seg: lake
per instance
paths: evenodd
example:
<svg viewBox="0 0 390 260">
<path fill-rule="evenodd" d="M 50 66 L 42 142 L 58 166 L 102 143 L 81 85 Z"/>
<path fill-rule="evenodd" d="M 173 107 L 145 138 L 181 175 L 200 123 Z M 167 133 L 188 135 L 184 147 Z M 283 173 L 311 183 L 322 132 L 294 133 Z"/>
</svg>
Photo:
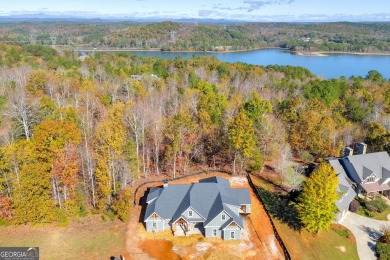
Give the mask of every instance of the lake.
<svg viewBox="0 0 390 260">
<path fill-rule="evenodd" d="M 296 55 L 288 51 L 277 49 L 266 49 L 260 50 L 228 53 L 180 52 L 158 52 L 138 51 L 130 52 L 137 55 L 173 59 L 179 56 L 185 58 L 189 58 L 193 56 L 213 56 L 222 61 L 232 63 L 237 62 L 241 62 L 249 64 L 266 66 L 272 64 L 282 65 L 301 66 L 309 69 L 312 73 L 328 79 L 344 76 L 348 78 L 351 76 L 360 76 L 365 77 L 370 70 L 378 70 L 385 78 L 390 79 L 390 56 L 361 55 L 341 54 L 334 54 L 327 56 L 302 56 Z"/>
</svg>

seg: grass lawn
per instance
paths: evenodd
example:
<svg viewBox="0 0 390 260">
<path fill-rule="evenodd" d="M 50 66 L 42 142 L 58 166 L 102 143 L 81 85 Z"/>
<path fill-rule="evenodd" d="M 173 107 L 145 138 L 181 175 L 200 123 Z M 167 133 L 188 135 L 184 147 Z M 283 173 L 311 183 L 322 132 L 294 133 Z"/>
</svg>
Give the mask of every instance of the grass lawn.
<svg viewBox="0 0 390 260">
<path fill-rule="evenodd" d="M 324 259 L 359 259 L 357 252 L 355 239 L 351 233 L 343 227 L 338 225 L 333 225 L 328 231 L 324 231 L 316 236 L 304 230 L 300 232 L 292 230 L 288 225 L 275 220 L 275 224 L 278 231 L 288 250 L 291 255 L 292 259 L 317 259 L 315 260 Z M 347 239 L 343 233 L 338 234 L 335 230 L 346 230 L 350 237 Z"/>
<path fill-rule="evenodd" d="M 117 220 L 104 222 L 97 216 L 91 216 L 72 223 L 66 227 L 59 227 L 51 224 L 37 227 L 27 225 L 21 226 L 16 226 L 0 227 L 0 246 L 31 246 L 40 248 L 41 259 L 108 259 L 112 256 L 118 256 L 124 253 L 125 247 L 126 224 Z"/>
<path fill-rule="evenodd" d="M 273 219 L 278 232 L 286 246 L 293 259 L 359 259 L 357 252 L 355 239 L 352 233 L 345 228 L 339 225 L 332 225 L 330 229 L 327 231 L 322 232 L 316 236 L 303 229 L 300 232 L 292 228 L 293 225 L 287 221 L 292 219 L 292 216 L 287 218 L 280 218 L 284 223 L 274 218 Z M 269 191 L 274 191 L 272 184 L 254 176 L 252 179 L 255 185 Z M 282 216 L 286 216 L 286 209 L 282 210 L 278 208 L 271 207 L 271 210 L 279 212 L 284 212 Z M 274 205 L 279 204 L 279 207 L 284 203 L 270 202 Z M 293 210 L 287 210 L 290 212 Z"/>
<path fill-rule="evenodd" d="M 372 218 L 379 220 L 383 220 L 387 221 L 388 219 L 387 217 L 390 213 L 390 208 L 388 208 L 388 209 L 381 213 L 374 213 L 374 217 Z"/>
<path fill-rule="evenodd" d="M 389 208 L 384 211 L 380 213 L 378 212 L 370 212 L 370 215 L 366 214 L 363 210 L 359 210 L 357 213 L 360 215 L 371 218 L 379 220 L 382 220 L 387 221 L 388 219 L 387 217 L 390 213 L 390 208 Z"/>
</svg>

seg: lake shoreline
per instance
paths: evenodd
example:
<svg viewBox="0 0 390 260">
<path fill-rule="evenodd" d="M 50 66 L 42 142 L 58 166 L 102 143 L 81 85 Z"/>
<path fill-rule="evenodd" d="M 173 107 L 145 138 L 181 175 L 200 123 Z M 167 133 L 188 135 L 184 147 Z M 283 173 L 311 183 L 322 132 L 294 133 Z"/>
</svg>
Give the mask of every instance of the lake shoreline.
<svg viewBox="0 0 390 260">
<path fill-rule="evenodd" d="M 321 76 L 328 79 L 331 78 L 358 76 L 365 77 L 369 71 L 376 70 L 382 74 L 385 78 L 390 78 L 390 71 L 388 66 L 390 57 L 389 55 L 356 55 L 336 53 L 333 55 L 317 52 L 303 53 L 294 53 L 290 50 L 274 48 L 262 49 L 249 51 L 235 52 L 182 52 L 178 51 L 172 52 L 167 52 L 156 50 L 132 50 L 126 53 L 133 55 L 166 59 L 175 59 L 179 57 L 183 59 L 190 59 L 194 57 L 205 56 L 211 56 L 221 61 L 231 63 L 244 63 L 259 66 L 269 66 L 269 65 L 302 67 L 310 70 L 314 75 Z M 79 60 L 83 60 L 89 56 L 93 56 L 96 53 L 111 52 L 100 49 L 99 52 L 75 52 L 76 55 L 80 54 Z M 111 53 L 125 52 L 122 48 L 121 50 L 114 50 Z"/>
<path fill-rule="evenodd" d="M 188 51 L 190 50 L 184 51 L 180 50 L 168 51 L 163 51 L 160 49 L 154 48 L 156 49 L 140 49 L 130 48 L 124 49 L 126 48 L 120 49 L 83 49 L 79 50 L 77 49 L 73 49 L 73 52 L 152 52 L 173 53 L 205 53 L 222 54 L 237 53 L 244 52 L 248 52 L 262 50 L 268 50 L 273 49 L 277 50 L 290 51 L 290 50 L 286 48 L 268 47 L 258 47 L 260 48 L 256 48 L 244 50 L 236 50 L 214 51 Z"/>
<path fill-rule="evenodd" d="M 382 53 L 370 52 L 367 53 L 363 52 L 353 52 L 331 51 L 294 51 L 287 48 L 269 47 L 261 47 L 257 48 L 243 50 L 235 50 L 213 51 L 188 51 L 190 50 L 184 51 L 179 50 L 171 51 L 163 51 L 160 49 L 141 49 L 137 48 L 137 49 L 133 48 L 121 49 L 80 49 L 82 50 L 73 49 L 73 52 L 151 52 L 174 53 L 203 53 L 224 54 L 235 53 L 256 51 L 261 50 L 268 50 L 272 49 L 285 51 L 300 56 L 314 56 L 323 57 L 333 55 L 351 55 L 374 56 L 390 56 L 390 52 L 380 52 Z"/>
<path fill-rule="evenodd" d="M 375 53 L 369 52 L 371 53 L 355 52 L 349 52 L 329 51 L 318 51 L 314 52 L 300 51 L 291 51 L 291 53 L 292 53 L 299 56 L 316 56 L 323 57 L 333 55 L 352 55 L 371 56 L 390 56 L 390 53 L 385 52 L 383 53 Z"/>
</svg>

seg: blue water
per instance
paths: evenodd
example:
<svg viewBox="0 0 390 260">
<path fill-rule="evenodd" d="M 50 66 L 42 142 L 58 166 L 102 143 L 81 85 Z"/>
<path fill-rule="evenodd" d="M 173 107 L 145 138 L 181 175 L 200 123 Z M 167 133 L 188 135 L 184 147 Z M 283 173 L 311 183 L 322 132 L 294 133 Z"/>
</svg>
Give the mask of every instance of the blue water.
<svg viewBox="0 0 390 260">
<path fill-rule="evenodd" d="M 154 52 L 136 51 L 131 53 L 142 56 L 159 57 L 169 59 L 173 59 L 179 56 L 183 58 L 189 58 L 195 56 L 213 56 L 222 61 L 233 63 L 236 62 L 241 62 L 254 65 L 262 65 L 266 66 L 271 64 L 282 65 L 301 66 L 309 69 L 312 73 L 327 79 L 332 78 L 337 78 L 343 76 L 348 78 L 351 76 L 360 76 L 365 77 L 370 70 L 378 70 L 386 79 L 390 79 L 390 56 L 374 56 L 341 54 L 325 56 L 299 56 L 283 50 L 275 49 L 266 49 L 264 50 L 258 50 L 242 52 L 226 53 L 207 53 L 197 52 L 193 53 L 183 52 Z"/>
</svg>

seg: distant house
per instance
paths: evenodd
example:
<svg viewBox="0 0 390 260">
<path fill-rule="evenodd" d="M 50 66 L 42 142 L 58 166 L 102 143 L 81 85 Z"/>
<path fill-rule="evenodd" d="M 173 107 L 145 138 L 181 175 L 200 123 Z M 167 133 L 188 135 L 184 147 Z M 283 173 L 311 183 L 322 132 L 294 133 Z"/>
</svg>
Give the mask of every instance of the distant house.
<svg viewBox="0 0 390 260">
<path fill-rule="evenodd" d="M 172 230 L 175 236 L 185 236 L 193 234 L 204 234 L 205 237 L 218 237 L 227 240 L 237 240 L 241 239 L 241 232 L 244 228 L 243 214 L 249 214 L 252 206 L 248 188 L 231 188 L 228 180 L 220 177 L 211 177 L 192 184 L 174 184 L 168 185 L 167 180 L 163 187 L 151 188 L 147 197 L 147 205 L 144 220 L 146 226 L 146 230 L 150 232 L 157 232 L 167 230 Z"/>
<path fill-rule="evenodd" d="M 157 75 L 153 74 L 143 74 L 141 75 L 131 75 L 131 79 L 137 80 L 139 81 L 143 79 L 144 78 L 159 79 L 159 77 Z"/>
<path fill-rule="evenodd" d="M 353 150 L 348 147 L 345 150 L 344 157 L 327 159 L 327 160 L 336 171 L 339 178 L 339 186 L 338 190 L 341 196 L 339 201 L 336 204 L 340 211 L 337 216 L 337 220 L 341 220 L 347 210 L 348 212 L 349 205 L 357 194 L 365 194 L 363 195 L 379 193 L 389 197 L 390 195 L 390 155 L 386 152 L 366 153 L 367 145 L 362 142 L 359 146 L 358 154 L 353 155 Z"/>
</svg>

